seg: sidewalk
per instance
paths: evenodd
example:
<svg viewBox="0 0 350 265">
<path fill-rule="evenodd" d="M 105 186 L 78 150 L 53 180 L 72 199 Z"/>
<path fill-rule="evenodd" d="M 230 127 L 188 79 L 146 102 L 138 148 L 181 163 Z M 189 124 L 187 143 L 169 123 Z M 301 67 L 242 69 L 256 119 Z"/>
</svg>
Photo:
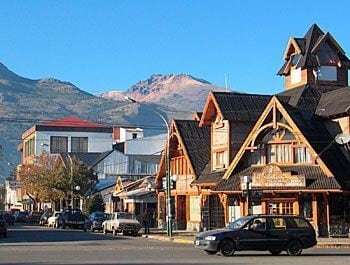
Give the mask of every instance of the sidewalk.
<svg viewBox="0 0 350 265">
<path fill-rule="evenodd" d="M 148 236 L 144 235 L 142 235 L 142 237 L 147 238 L 164 241 L 171 241 L 177 243 L 193 244 L 197 232 L 193 232 L 178 230 L 173 231 L 172 233 L 173 235 L 171 239 L 167 236 L 167 232 L 164 230 L 155 229 L 151 229 L 150 233 Z M 317 238 L 317 242 L 318 242 L 316 246 L 318 248 L 350 248 L 350 238 L 336 238 L 330 237 L 328 238 Z"/>
</svg>

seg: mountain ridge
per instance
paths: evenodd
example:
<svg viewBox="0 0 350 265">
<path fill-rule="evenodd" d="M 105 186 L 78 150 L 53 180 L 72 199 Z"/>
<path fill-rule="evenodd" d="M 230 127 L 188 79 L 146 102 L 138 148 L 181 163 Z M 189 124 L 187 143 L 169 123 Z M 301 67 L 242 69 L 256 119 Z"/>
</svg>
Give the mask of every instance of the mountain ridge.
<svg viewBox="0 0 350 265">
<path fill-rule="evenodd" d="M 120 98 L 116 100 L 111 97 L 102 97 L 91 94 L 77 87 L 72 83 L 49 77 L 34 80 L 20 76 L 8 69 L 4 64 L 0 63 L 0 169 L 0 181 L 6 177 L 13 168 L 8 164 L 17 165 L 20 161 L 20 155 L 15 148 L 21 143 L 21 134 L 35 124 L 64 117 L 71 116 L 97 123 L 109 125 L 130 126 L 144 127 L 146 136 L 167 132 L 163 122 L 159 117 L 150 111 L 149 107 L 160 113 L 169 120 L 173 118 L 180 119 L 191 119 L 193 113 L 202 109 L 208 93 L 213 90 L 224 90 L 203 79 L 184 74 L 154 75 L 147 79 L 138 82 L 122 93 Z M 143 104 L 132 104 L 125 102 L 124 96 L 130 96 Z M 147 103 L 148 107 L 142 106 Z"/>
</svg>

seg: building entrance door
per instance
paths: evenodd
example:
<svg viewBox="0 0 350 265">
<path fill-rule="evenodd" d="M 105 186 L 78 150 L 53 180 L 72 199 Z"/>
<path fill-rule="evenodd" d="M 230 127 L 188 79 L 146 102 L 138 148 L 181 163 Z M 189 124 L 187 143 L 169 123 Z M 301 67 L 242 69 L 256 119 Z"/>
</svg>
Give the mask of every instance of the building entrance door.
<svg viewBox="0 0 350 265">
<path fill-rule="evenodd" d="M 177 229 L 180 230 L 186 230 L 186 224 L 187 226 L 186 217 L 186 196 L 180 195 L 182 196 L 177 196 L 177 200 L 176 215 Z"/>
</svg>

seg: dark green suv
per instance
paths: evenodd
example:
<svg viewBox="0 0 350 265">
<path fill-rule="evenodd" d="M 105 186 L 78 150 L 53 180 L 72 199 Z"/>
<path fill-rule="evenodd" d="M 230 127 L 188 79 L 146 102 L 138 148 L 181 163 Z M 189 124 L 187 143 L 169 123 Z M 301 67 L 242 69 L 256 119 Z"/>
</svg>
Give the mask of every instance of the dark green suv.
<svg viewBox="0 0 350 265">
<path fill-rule="evenodd" d="M 304 217 L 291 215 L 254 215 L 240 218 L 229 224 L 226 228 L 207 231 L 197 234 L 194 244 L 196 248 L 200 248 L 209 254 L 215 254 L 219 252 L 224 256 L 232 256 L 235 251 L 249 250 L 268 251 L 273 255 L 278 255 L 283 251 L 287 251 L 288 255 L 295 256 L 300 255 L 303 249 L 312 247 L 317 244 L 315 230 L 311 225 Z"/>
</svg>

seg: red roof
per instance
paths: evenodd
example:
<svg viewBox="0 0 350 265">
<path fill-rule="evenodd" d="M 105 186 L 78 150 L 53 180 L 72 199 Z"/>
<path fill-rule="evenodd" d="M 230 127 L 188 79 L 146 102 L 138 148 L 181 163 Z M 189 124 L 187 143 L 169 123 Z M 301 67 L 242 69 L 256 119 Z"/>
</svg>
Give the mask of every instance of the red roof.
<svg viewBox="0 0 350 265">
<path fill-rule="evenodd" d="M 95 128 L 103 128 L 108 127 L 103 125 L 89 122 L 84 120 L 79 119 L 72 116 L 69 116 L 64 118 L 51 121 L 44 123 L 39 124 L 45 126 L 65 127 L 76 127 Z"/>
</svg>

